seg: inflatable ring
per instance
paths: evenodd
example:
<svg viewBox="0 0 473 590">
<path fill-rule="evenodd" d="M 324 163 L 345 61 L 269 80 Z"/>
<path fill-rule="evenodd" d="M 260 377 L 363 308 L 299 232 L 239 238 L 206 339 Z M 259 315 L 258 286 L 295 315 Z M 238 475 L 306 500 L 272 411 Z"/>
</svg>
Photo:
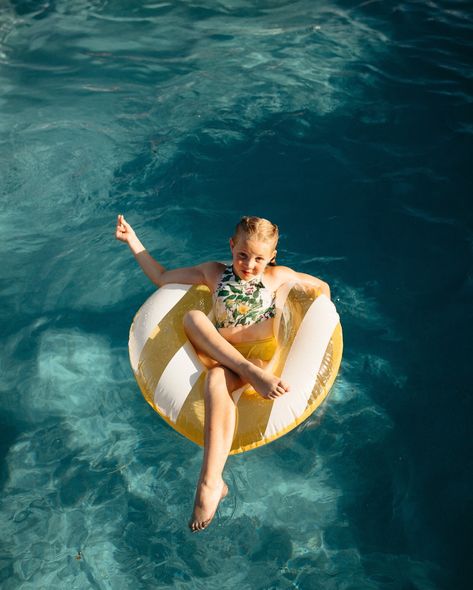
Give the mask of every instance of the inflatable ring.
<svg viewBox="0 0 473 590">
<path fill-rule="evenodd" d="M 288 393 L 274 400 L 264 399 L 248 385 L 232 393 L 237 408 L 235 432 L 230 454 L 240 453 L 266 444 L 282 436 L 297 426 L 316 410 L 326 397 L 337 375 L 341 360 L 343 344 L 339 316 L 332 302 L 313 288 L 299 283 L 286 283 L 277 291 L 275 333 L 279 345 L 267 368 L 291 385 Z M 146 400 L 165 421 L 185 437 L 202 446 L 204 427 L 204 386 L 206 371 L 183 329 L 183 318 L 186 312 L 193 309 L 203 310 L 212 320 L 212 303 L 210 291 L 206 286 L 171 284 L 162 287 L 151 296 L 138 311 L 130 328 L 129 347 L 130 361 L 138 384 Z"/>
</svg>

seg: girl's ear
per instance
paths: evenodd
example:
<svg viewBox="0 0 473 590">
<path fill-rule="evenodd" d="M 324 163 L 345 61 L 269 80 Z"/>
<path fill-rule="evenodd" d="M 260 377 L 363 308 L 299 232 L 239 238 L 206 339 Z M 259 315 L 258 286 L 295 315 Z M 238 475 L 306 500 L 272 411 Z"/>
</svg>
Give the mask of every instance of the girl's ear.
<svg viewBox="0 0 473 590">
<path fill-rule="evenodd" d="M 276 264 L 276 260 L 277 250 L 274 250 L 272 254 L 272 256 L 268 264 L 272 266 L 275 266 Z"/>
<path fill-rule="evenodd" d="M 229 242 L 231 250 L 233 251 L 234 245 L 233 239 L 231 237 L 229 241 Z"/>
</svg>

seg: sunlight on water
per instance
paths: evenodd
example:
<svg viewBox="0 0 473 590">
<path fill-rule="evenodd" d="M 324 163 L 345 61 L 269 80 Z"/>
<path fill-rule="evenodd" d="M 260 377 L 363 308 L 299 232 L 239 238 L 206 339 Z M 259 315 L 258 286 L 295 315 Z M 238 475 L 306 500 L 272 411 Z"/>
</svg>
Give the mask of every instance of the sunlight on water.
<svg viewBox="0 0 473 590">
<path fill-rule="evenodd" d="M 76 579 L 79 570 L 89 580 L 101 580 L 110 588 L 126 588 L 133 578 L 117 557 L 126 545 L 137 549 L 142 543 L 149 544 L 153 537 L 176 532 L 188 516 L 201 453 L 195 454 L 192 446 L 160 423 L 153 414 L 144 432 L 140 430 L 130 402 L 136 388 L 129 380 L 127 367 L 115 364 L 120 359 L 103 338 L 77 331 L 44 331 L 38 346 L 37 375 L 21 409 L 22 417 L 37 425 L 12 446 L 7 456 L 9 475 L 5 488 L 10 500 L 8 508 L 10 525 L 5 531 L 12 540 L 11 552 L 20 556 L 17 574 L 21 579 L 36 581 L 39 574 L 44 584 Z M 348 521 L 341 520 L 339 502 L 344 493 L 337 469 L 337 456 L 343 455 L 345 445 L 359 445 L 353 438 L 355 423 L 357 432 L 369 432 L 371 441 L 383 438 L 390 425 L 382 410 L 370 403 L 362 389 L 340 378 L 320 427 L 321 416 L 311 418 L 295 433 L 262 450 L 231 459 L 227 470 L 232 494 L 220 509 L 214 533 L 220 540 L 232 537 L 243 552 L 225 567 L 225 576 L 239 570 L 243 586 L 248 583 L 246 576 L 254 576 L 253 565 L 247 564 L 247 554 L 257 564 L 269 557 L 275 564 L 272 574 L 277 579 L 298 579 L 302 570 L 307 578 L 312 570 L 327 583 L 339 566 L 357 583 L 368 584 Z M 145 502 L 147 515 L 141 514 L 136 524 L 128 523 L 130 502 Z M 192 570 L 178 553 L 164 562 L 176 560 L 183 575 L 192 576 Z M 178 452 L 170 457 L 168 447 L 177 444 L 186 450 L 187 465 L 178 459 Z M 309 455 L 306 446 L 312 433 L 317 434 L 319 450 Z M 150 539 L 138 531 L 149 518 L 153 532 Z M 155 556 L 151 553 L 147 559 L 142 558 L 143 568 L 152 570 Z M 82 551 L 87 568 L 82 570 L 75 556 Z M 41 558 L 37 563 L 28 559 L 32 546 Z M 122 537 L 123 528 L 136 531 L 127 542 Z M 25 522 L 23 534 L 17 530 L 17 522 Z M 360 368 L 348 369 L 355 379 Z M 160 430 L 165 440 L 157 439 Z"/>
<path fill-rule="evenodd" d="M 347 3 L 298 1 L 142 2 L 95 0 L 36 2 L 13 0 L 0 6 L 0 145 L 2 268 L 0 371 L 1 464 L 0 585 L 7 590 L 49 588 L 285 589 L 334 590 L 461 587 L 464 545 L 456 528 L 466 519 L 457 506 L 463 506 L 463 417 L 470 415 L 458 334 L 464 334 L 471 289 L 472 242 L 465 188 L 469 96 L 463 85 L 469 74 L 461 51 L 473 22 L 460 5 L 448 10 L 438 3 Z M 326 403 L 295 431 L 259 450 L 230 458 L 225 471 L 230 490 L 208 532 L 192 536 L 186 529 L 203 452 L 168 427 L 143 400 L 129 366 L 127 344 L 132 316 L 153 290 L 124 246 L 113 240 L 116 214 L 124 212 L 152 253 L 169 268 L 228 256 L 228 238 L 240 214 L 262 214 L 281 225 L 279 262 L 328 280 L 343 324 L 345 350 L 341 372 Z M 438 417 L 448 405 L 455 428 Z M 447 349 L 454 340 L 458 360 L 450 363 Z"/>
</svg>

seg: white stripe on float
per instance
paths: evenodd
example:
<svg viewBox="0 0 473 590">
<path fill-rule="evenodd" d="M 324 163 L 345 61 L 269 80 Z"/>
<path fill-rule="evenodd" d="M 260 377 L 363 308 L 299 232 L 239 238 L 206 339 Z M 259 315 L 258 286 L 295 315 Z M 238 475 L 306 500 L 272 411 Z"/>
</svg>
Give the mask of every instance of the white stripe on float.
<svg viewBox="0 0 473 590">
<path fill-rule="evenodd" d="M 129 353 L 131 365 L 135 373 L 138 369 L 138 364 L 141 353 L 146 342 L 155 328 L 164 317 L 178 302 L 188 291 L 192 285 L 169 284 L 163 286 L 148 298 L 139 310 L 136 315 L 130 330 L 129 343 Z"/>
<path fill-rule="evenodd" d="M 190 343 L 187 341 L 176 353 L 172 358 L 164 370 L 154 393 L 154 401 L 156 406 L 175 424 L 183 405 L 193 386 L 203 371 L 203 366 Z"/>
<path fill-rule="evenodd" d="M 303 414 L 312 391 L 328 344 L 335 328 L 339 321 L 339 317 L 332 302 L 325 296 L 321 295 L 314 302 L 307 311 L 296 335 L 284 367 L 281 378 L 290 385 L 290 391 L 274 401 L 264 436 L 266 438 L 276 434 L 293 423 Z"/>
</svg>

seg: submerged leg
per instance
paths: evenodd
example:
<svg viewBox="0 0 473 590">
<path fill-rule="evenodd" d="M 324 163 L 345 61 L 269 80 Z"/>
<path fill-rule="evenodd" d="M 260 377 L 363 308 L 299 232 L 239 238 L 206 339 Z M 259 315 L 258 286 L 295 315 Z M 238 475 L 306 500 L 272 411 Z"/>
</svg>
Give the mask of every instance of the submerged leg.
<svg viewBox="0 0 473 590">
<path fill-rule="evenodd" d="M 193 513 L 188 525 L 193 532 L 202 530 L 208 526 L 213 518 L 221 499 L 227 495 L 228 488 L 222 477 L 223 469 L 229 453 L 234 435 L 236 410 L 235 404 L 230 393 L 243 385 L 241 379 L 228 368 L 221 366 L 216 366 L 208 370 L 205 388 L 205 416 L 204 439 L 204 454 L 202 467 L 196 491 Z"/>
<path fill-rule="evenodd" d="M 223 366 L 228 368 L 241 377 L 243 383 L 250 383 L 262 397 L 273 399 L 289 391 L 289 386 L 280 379 L 244 358 L 231 344 L 222 337 L 208 318 L 202 311 L 192 310 L 184 316 L 184 328 L 189 339 L 198 351 L 202 352 Z"/>
</svg>

